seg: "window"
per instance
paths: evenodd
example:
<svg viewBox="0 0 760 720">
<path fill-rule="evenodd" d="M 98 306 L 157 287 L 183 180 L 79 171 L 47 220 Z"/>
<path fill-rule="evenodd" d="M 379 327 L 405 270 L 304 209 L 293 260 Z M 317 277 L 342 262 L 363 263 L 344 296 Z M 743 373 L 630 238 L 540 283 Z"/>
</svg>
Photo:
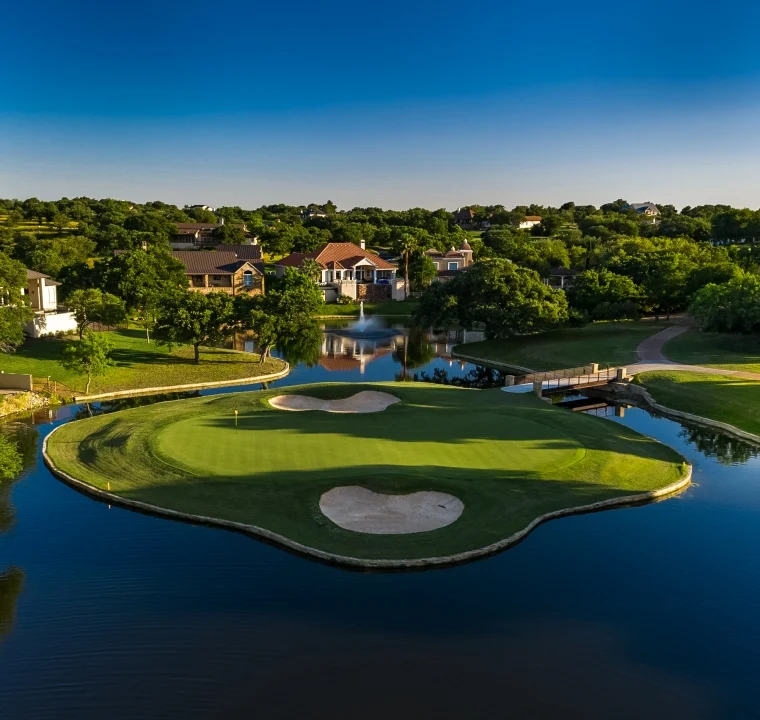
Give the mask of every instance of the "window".
<svg viewBox="0 0 760 720">
<path fill-rule="evenodd" d="M 456 262 L 449 262 L 448 265 L 448 270 L 452 271 L 456 271 L 458 268 L 458 263 Z"/>
<path fill-rule="evenodd" d="M 47 287 L 47 300 L 48 304 L 55 305 L 57 302 L 57 295 L 55 286 L 51 287 Z"/>
<path fill-rule="evenodd" d="M 243 283 L 244 287 L 253 287 L 253 274 L 251 270 L 246 270 L 243 274 Z"/>
</svg>

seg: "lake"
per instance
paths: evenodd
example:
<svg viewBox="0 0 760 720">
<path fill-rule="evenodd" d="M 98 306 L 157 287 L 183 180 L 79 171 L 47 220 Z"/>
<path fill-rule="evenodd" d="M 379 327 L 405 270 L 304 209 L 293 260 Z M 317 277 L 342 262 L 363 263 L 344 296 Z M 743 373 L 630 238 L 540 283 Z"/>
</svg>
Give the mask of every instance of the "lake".
<svg viewBox="0 0 760 720">
<path fill-rule="evenodd" d="M 353 718 L 759 718 L 760 712 L 756 675 L 760 660 L 760 465 L 756 450 L 738 442 L 630 408 L 619 418 L 610 409 L 595 411 L 675 447 L 695 465 L 694 485 L 678 497 L 649 505 L 561 519 L 539 527 L 524 542 L 500 554 L 465 565 L 421 572 L 377 573 L 348 571 L 302 558 L 243 535 L 141 515 L 93 501 L 55 480 L 40 460 L 40 437 L 88 408 L 69 406 L 4 425 L 21 440 L 28 469 L 0 495 L 0 713 L 3 718 L 162 717 Z M 320 381 L 394 380 L 401 374 L 479 384 L 494 376 L 451 358 L 452 337 L 356 347 L 326 335 L 318 352 L 295 366 L 281 385 Z M 116 409 L 135 400 L 92 406 L 92 412 Z"/>
</svg>

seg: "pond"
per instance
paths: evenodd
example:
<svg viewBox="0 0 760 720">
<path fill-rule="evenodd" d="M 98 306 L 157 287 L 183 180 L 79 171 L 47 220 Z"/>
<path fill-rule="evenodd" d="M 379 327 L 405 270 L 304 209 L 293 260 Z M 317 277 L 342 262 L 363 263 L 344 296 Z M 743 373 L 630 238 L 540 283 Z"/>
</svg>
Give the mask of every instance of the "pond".
<svg viewBox="0 0 760 720">
<path fill-rule="evenodd" d="M 507 552 L 457 567 L 413 573 L 359 573 L 319 564 L 242 535 L 145 516 L 95 502 L 55 480 L 40 461 L 40 438 L 73 415 L 111 410 L 151 398 L 42 412 L 4 426 L 21 440 L 27 466 L 23 476 L 0 492 L 0 713 L 7 718 L 156 717 L 388 717 L 741 718 L 760 717 L 756 677 L 760 639 L 760 572 L 756 554 L 760 544 L 760 459 L 752 448 L 721 436 L 692 429 L 638 410 L 593 409 L 679 449 L 695 465 L 694 486 L 678 497 L 650 505 L 562 519 L 542 526 Z M 297 365 L 281 385 L 317 381 L 392 380 L 405 372 L 482 382 L 486 372 L 450 358 L 451 339 L 418 349 L 401 341 L 369 348 L 341 347 L 328 338 L 317 356 Z"/>
</svg>

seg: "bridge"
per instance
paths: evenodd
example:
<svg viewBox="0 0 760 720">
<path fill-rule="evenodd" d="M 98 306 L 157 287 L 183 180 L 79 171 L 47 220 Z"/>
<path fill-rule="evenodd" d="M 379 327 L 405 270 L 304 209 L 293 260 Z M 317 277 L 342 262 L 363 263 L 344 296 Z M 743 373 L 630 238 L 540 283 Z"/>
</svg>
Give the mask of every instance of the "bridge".
<svg viewBox="0 0 760 720">
<path fill-rule="evenodd" d="M 503 390 L 510 393 L 521 393 L 534 392 L 538 395 L 542 396 L 571 391 L 603 386 L 612 382 L 624 380 L 627 376 L 627 367 L 607 367 L 602 370 L 596 362 L 587 366 L 521 375 L 508 375 Z"/>
</svg>

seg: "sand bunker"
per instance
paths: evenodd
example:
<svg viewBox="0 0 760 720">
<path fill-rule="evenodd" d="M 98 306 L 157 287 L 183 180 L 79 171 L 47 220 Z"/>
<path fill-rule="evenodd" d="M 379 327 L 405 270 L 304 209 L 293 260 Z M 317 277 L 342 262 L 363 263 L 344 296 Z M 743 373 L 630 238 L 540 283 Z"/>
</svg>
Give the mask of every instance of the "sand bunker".
<svg viewBox="0 0 760 720">
<path fill-rule="evenodd" d="M 302 395 L 283 395 L 274 397 L 269 400 L 270 405 L 277 409 L 291 411 L 304 411 L 317 410 L 335 413 L 370 413 L 383 411 L 389 406 L 399 402 L 399 398 L 385 392 L 371 391 L 362 391 L 348 398 L 335 400 L 324 400 Z"/>
<path fill-rule="evenodd" d="M 405 495 L 391 495 L 375 492 L 359 486 L 335 487 L 320 497 L 320 508 L 323 514 L 336 524 L 345 529 L 368 534 L 406 534 L 430 531 L 450 525 L 458 519 L 464 508 L 462 501 L 452 495 L 435 491 L 417 492 Z"/>
</svg>

